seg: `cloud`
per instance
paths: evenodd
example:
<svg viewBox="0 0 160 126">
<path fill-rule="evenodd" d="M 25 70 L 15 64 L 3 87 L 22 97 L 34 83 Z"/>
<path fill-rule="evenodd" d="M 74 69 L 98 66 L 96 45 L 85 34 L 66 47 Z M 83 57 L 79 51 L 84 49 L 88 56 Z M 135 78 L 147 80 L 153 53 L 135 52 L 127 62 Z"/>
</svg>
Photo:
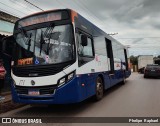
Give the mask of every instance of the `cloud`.
<svg viewBox="0 0 160 126">
<path fill-rule="evenodd" d="M 142 54 L 142 53 L 146 54 L 150 54 L 155 53 L 160 54 L 159 44 L 160 38 L 145 38 L 148 37 L 159 37 L 160 35 L 160 17 L 160 9 L 159 4 L 160 6 L 160 0 L 104 0 L 36 0 L 38 1 L 32 0 L 27 0 L 45 10 L 55 9 L 62 8 L 70 8 L 76 11 L 96 25 L 108 33 L 118 32 L 118 35 L 114 36 L 112 37 L 114 37 L 122 43 L 126 45 L 130 45 L 131 46 L 130 50 L 132 54 Z M 5 9 L 5 8 L 9 11 L 13 13 L 15 13 L 21 17 L 26 16 L 24 13 L 30 14 L 31 13 L 39 11 L 41 11 L 21 0 L 1 0 L 2 2 L 7 4 L 13 7 L 13 8 L 17 8 L 21 11 L 19 13 L 15 10 L 0 5 L 1 8 Z M 120 39 L 122 38 L 131 38 L 129 39 Z M 146 46 L 143 48 L 144 44 Z M 21 4 L 21 6 L 19 5 L 17 4 Z M 138 39 L 133 39 L 136 38 Z"/>
</svg>

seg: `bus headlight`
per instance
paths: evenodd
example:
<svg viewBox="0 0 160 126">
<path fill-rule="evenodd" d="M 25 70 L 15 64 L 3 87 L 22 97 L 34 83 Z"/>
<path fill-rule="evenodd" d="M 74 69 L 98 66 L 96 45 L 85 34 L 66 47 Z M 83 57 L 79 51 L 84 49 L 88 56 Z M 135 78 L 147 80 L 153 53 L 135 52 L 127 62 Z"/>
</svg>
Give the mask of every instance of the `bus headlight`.
<svg viewBox="0 0 160 126">
<path fill-rule="evenodd" d="M 60 85 L 61 85 L 65 84 L 66 80 L 65 76 L 64 78 L 60 79 L 59 84 Z"/>
<path fill-rule="evenodd" d="M 72 79 L 73 79 L 74 75 L 75 75 L 75 71 L 72 72 L 67 75 L 66 75 L 60 79 L 58 81 L 58 87 L 59 87 L 66 83 Z"/>
<path fill-rule="evenodd" d="M 69 74 L 68 77 L 68 81 L 72 79 L 73 78 L 75 73 L 73 72 Z"/>
</svg>

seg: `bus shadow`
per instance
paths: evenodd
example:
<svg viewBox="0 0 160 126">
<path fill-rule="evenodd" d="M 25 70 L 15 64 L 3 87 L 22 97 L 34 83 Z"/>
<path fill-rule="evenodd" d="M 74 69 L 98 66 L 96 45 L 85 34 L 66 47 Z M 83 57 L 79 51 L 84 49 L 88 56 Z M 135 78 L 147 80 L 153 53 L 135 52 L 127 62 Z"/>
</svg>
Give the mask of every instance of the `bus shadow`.
<svg viewBox="0 0 160 126">
<path fill-rule="evenodd" d="M 148 78 L 143 78 L 146 79 L 160 79 L 160 77 L 146 77 Z"/>
<path fill-rule="evenodd" d="M 36 116 L 41 117 L 47 116 L 58 117 L 73 117 L 78 114 L 82 113 L 88 109 L 88 108 L 96 106 L 96 104 L 100 104 L 98 103 L 102 101 L 106 99 L 104 98 L 109 95 L 120 88 L 121 87 L 125 85 L 119 84 L 116 85 L 108 89 L 104 92 L 104 97 L 102 100 L 97 102 L 93 100 L 93 97 L 90 98 L 82 102 L 73 104 L 58 105 L 54 105 L 42 106 L 29 107 L 23 110 L 19 111 L 14 115 L 17 116 L 33 116 L 38 117 Z"/>
<path fill-rule="evenodd" d="M 123 84 L 119 83 L 106 90 L 105 91 L 104 97 L 112 93 L 122 87 L 128 84 L 126 83 L 128 82 L 127 80 L 125 84 Z"/>
</svg>

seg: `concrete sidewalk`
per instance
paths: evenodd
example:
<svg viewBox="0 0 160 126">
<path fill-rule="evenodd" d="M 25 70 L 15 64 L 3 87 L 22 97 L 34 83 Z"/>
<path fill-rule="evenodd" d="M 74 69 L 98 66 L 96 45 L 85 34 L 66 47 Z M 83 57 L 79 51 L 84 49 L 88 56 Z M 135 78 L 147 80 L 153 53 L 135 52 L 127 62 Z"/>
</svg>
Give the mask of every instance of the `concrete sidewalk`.
<svg viewBox="0 0 160 126">
<path fill-rule="evenodd" d="M 12 97 L 10 92 L 5 92 L 7 93 L 2 93 L 1 96 L 2 96 L 6 99 L 0 101 L 0 114 L 3 113 L 8 112 L 6 111 L 10 111 L 17 108 L 24 106 L 24 104 L 20 104 L 14 103 L 12 101 Z"/>
<path fill-rule="evenodd" d="M 0 102 L 6 103 L 4 102 L 8 102 L 12 100 L 12 97 L 10 92 L 4 92 L 6 93 L 2 93 L 1 96 L 3 96 L 5 99 Z"/>
</svg>

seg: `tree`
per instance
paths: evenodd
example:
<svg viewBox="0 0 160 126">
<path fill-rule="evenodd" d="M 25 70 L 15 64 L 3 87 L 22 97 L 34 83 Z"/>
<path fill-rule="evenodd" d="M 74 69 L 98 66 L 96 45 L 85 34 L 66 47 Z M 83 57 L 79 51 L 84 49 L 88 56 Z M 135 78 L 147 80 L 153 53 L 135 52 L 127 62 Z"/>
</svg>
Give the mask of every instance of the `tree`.
<svg viewBox="0 0 160 126">
<path fill-rule="evenodd" d="M 136 56 L 132 56 L 134 55 L 130 56 L 130 61 L 132 64 L 133 65 L 138 65 L 138 57 Z"/>
</svg>

